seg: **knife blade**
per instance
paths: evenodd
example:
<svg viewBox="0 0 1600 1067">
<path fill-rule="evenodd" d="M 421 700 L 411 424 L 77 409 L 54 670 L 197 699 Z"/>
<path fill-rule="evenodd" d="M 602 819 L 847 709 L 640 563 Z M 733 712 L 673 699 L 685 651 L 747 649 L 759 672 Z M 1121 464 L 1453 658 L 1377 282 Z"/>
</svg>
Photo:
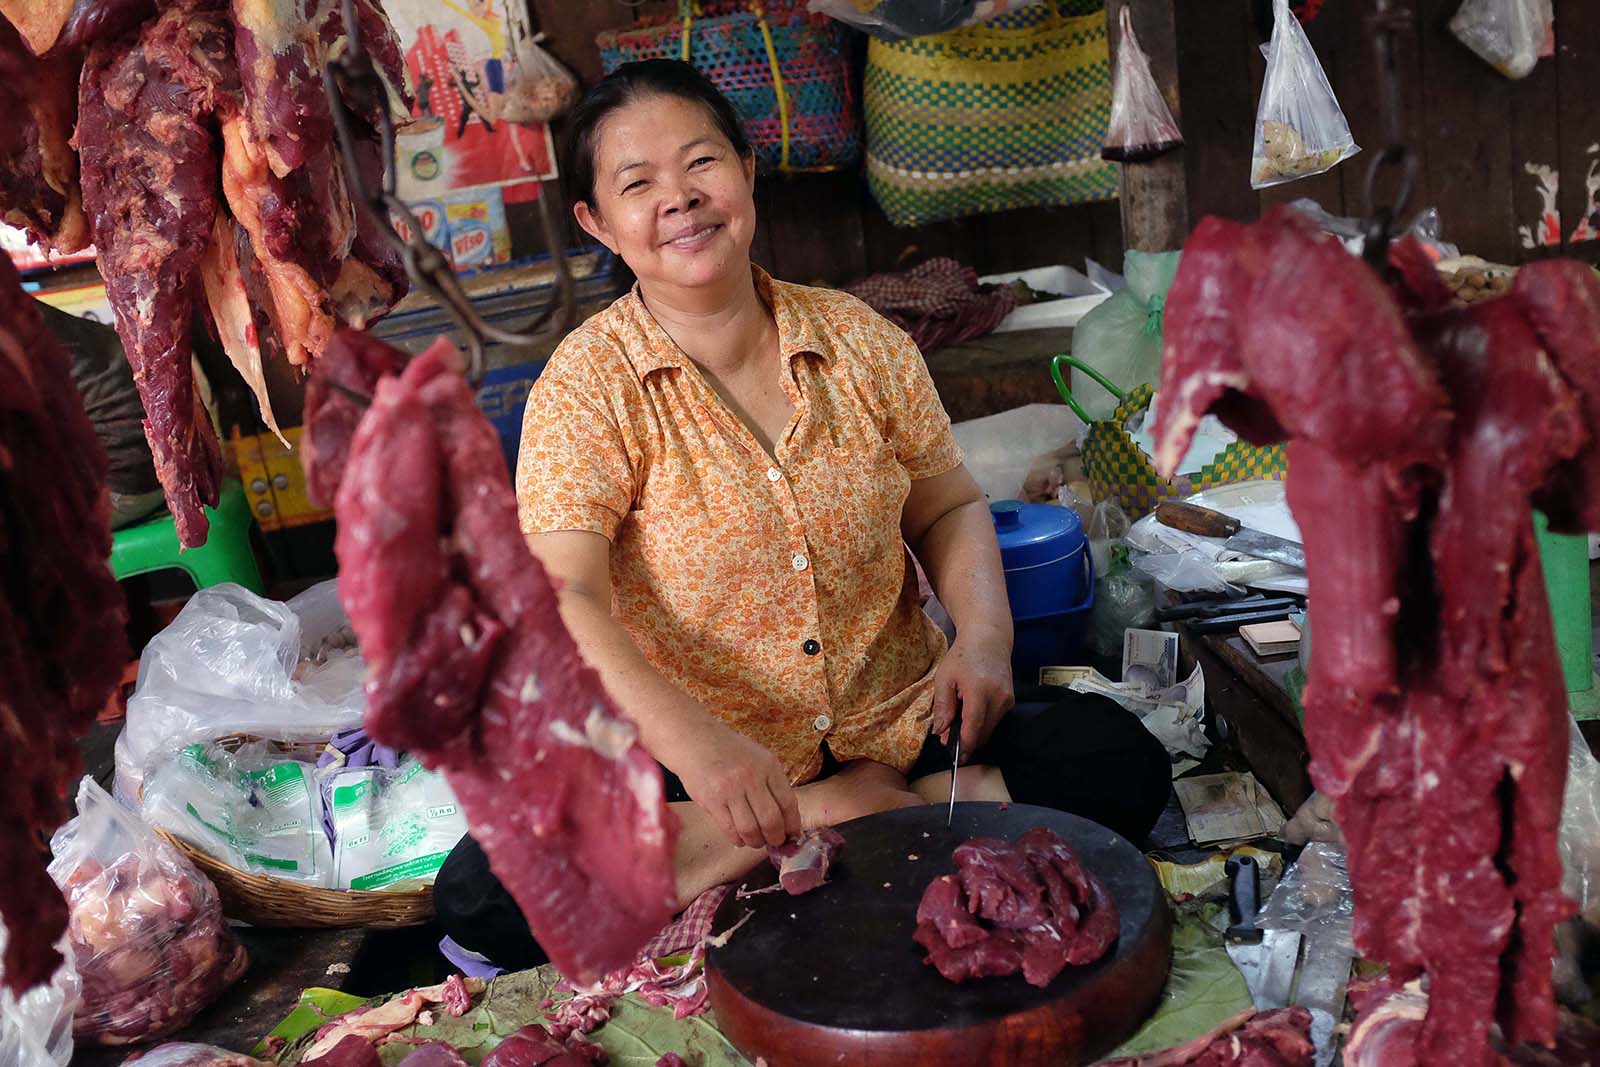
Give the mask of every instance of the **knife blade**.
<svg viewBox="0 0 1600 1067">
<path fill-rule="evenodd" d="M 1293 986 L 1302 936 L 1294 931 L 1261 929 L 1255 922 L 1260 902 L 1259 869 L 1254 857 L 1240 856 L 1228 859 L 1225 870 L 1231 879 L 1230 910 L 1232 923 L 1224 934 L 1225 950 L 1243 977 L 1255 1008 L 1262 1011 L 1287 1006 Z"/>
<path fill-rule="evenodd" d="M 1220 512 L 1184 502 L 1169 501 L 1159 504 L 1156 510 L 1157 521 L 1170 528 L 1202 536 L 1225 538 L 1223 548 L 1240 554 L 1282 563 L 1303 570 L 1306 566 L 1303 546 L 1287 539 L 1242 526 L 1239 520 Z"/>
<path fill-rule="evenodd" d="M 952 825 L 954 806 L 957 794 L 957 778 L 959 767 L 960 753 L 961 709 L 958 701 L 950 728 L 953 746 L 952 778 L 951 782 L 949 806 L 947 814 L 947 828 Z"/>
</svg>

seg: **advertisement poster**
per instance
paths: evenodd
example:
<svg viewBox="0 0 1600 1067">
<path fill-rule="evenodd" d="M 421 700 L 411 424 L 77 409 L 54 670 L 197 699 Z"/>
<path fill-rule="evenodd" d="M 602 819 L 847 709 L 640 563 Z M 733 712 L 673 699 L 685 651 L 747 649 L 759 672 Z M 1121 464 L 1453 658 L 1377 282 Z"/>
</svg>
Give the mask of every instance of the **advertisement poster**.
<svg viewBox="0 0 1600 1067">
<path fill-rule="evenodd" d="M 507 89 L 520 79 L 512 43 L 530 35 L 526 0 L 392 0 L 386 6 L 400 39 L 416 98 L 413 123 L 397 134 L 398 190 L 407 201 L 445 202 L 450 194 L 483 187 L 496 187 L 553 178 L 557 172 L 548 125 L 518 125 L 502 118 Z"/>
</svg>

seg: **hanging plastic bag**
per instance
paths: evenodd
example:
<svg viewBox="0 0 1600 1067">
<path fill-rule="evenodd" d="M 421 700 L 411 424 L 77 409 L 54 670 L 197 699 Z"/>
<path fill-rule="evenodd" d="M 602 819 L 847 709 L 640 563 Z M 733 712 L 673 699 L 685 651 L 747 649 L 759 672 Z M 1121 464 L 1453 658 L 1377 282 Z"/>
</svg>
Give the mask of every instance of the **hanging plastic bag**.
<svg viewBox="0 0 1600 1067">
<path fill-rule="evenodd" d="M 80 996 L 80 984 L 69 943 L 64 936 L 56 946 L 63 956 L 63 961 L 49 982 L 36 986 L 17 998 L 0 982 L 0 1064 L 36 1067 L 68 1067 L 74 1048 L 72 1022 Z M 4 924 L 0 924 L 0 957 L 4 952 L 8 935 Z"/>
<path fill-rule="evenodd" d="M 166 1036 L 181 1028 L 241 976 L 248 963 L 247 955 L 225 922 L 215 887 L 179 852 L 101 789 L 89 776 L 81 781 L 77 799 L 78 815 L 52 836 L 50 874 L 64 893 L 69 909 L 68 937 L 83 991 L 72 1026 L 77 1041 L 111 1045 L 128 1044 Z"/>
<path fill-rule="evenodd" d="M 1183 144 L 1181 132 L 1151 72 L 1148 58 L 1139 43 L 1132 24 L 1130 7 L 1125 5 L 1120 12 L 1120 41 L 1115 59 L 1112 102 L 1106 140 L 1101 152 L 1102 158 L 1122 162 L 1142 162 L 1151 160 Z"/>
<path fill-rule="evenodd" d="M 1251 185 L 1258 189 L 1325 172 L 1359 150 L 1353 140 L 1348 124 L 1307 36 L 1285 0 L 1274 0 L 1274 28 L 1255 128 Z"/>
<path fill-rule="evenodd" d="M 499 114 L 504 120 L 521 125 L 548 122 L 565 112 L 576 100 L 580 86 L 574 76 L 538 44 L 546 38 L 542 32 L 529 34 L 526 22 L 519 18 L 510 26 L 513 49 L 513 67 Z M 511 3 L 506 10 L 520 6 Z"/>
<path fill-rule="evenodd" d="M 1452 34 L 1469 49 L 1507 78 L 1520 79 L 1530 73 L 1537 63 L 1553 22 L 1553 5 L 1551 0 L 1465 0 L 1449 24 Z"/>
</svg>

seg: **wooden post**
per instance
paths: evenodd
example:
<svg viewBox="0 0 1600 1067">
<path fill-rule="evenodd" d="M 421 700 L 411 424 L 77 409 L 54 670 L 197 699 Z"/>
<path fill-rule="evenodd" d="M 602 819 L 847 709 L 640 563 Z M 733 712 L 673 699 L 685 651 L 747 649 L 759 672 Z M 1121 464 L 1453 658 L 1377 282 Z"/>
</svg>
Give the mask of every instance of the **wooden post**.
<svg viewBox="0 0 1600 1067">
<path fill-rule="evenodd" d="M 1179 250 L 1188 234 L 1188 212 L 1184 152 L 1175 150 L 1147 163 L 1121 164 L 1121 212 L 1124 248 L 1149 252 Z M 1178 85 L 1177 46 L 1173 0 L 1107 0 L 1106 11 L 1113 70 L 1120 45 L 1120 10 L 1129 7 L 1135 33 L 1149 58 L 1151 70 L 1175 118 L 1182 124 Z"/>
</svg>

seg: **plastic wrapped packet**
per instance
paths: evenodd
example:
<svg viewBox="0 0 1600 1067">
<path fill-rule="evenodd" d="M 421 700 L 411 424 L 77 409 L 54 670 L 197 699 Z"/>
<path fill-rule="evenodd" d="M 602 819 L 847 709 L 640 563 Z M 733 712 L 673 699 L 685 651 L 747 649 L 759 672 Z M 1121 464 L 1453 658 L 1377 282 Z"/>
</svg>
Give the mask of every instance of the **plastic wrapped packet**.
<svg viewBox="0 0 1600 1067">
<path fill-rule="evenodd" d="M 1130 6 L 1123 5 L 1120 14 L 1120 38 L 1115 61 L 1112 102 L 1106 138 L 1101 153 L 1102 158 L 1122 162 L 1143 162 L 1151 160 L 1183 144 L 1182 135 L 1150 68 L 1148 58 L 1139 43 L 1132 24 Z"/>
<path fill-rule="evenodd" d="M 1290 9 L 1288 0 L 1273 0 L 1274 26 L 1264 82 L 1256 119 L 1251 178 L 1251 187 L 1259 189 L 1324 172 L 1359 151 L 1353 140 L 1348 124 L 1307 36 Z"/>
<path fill-rule="evenodd" d="M 146 771 L 140 809 L 143 819 L 238 870 L 321 887 L 333 886 L 332 848 L 324 823 L 323 796 L 312 764 L 289 758 L 264 742 L 255 742 L 231 752 L 218 745 L 192 744 L 152 764 Z"/>
<path fill-rule="evenodd" d="M 78 815 L 53 835 L 50 874 L 63 891 L 69 908 L 68 938 L 83 991 L 72 1026 L 76 1040 L 112 1045 L 151 1040 L 177 1031 L 242 975 L 249 960 L 223 917 L 215 888 L 188 860 L 96 785 L 92 778 L 83 778 L 77 797 Z"/>
<path fill-rule="evenodd" d="M 213 1046 L 190 1043 L 168 1043 L 144 1053 L 134 1062 L 139 1067 L 269 1067 L 266 1063 L 253 1057 Z"/>
<path fill-rule="evenodd" d="M 344 889 L 402 891 L 430 885 L 451 850 L 467 832 L 466 817 L 442 774 L 425 769 L 415 757 L 407 756 L 393 770 L 376 764 L 357 768 L 335 768 L 322 773 L 332 776 L 328 811 L 334 827 L 335 888 Z"/>
<path fill-rule="evenodd" d="M 141 658 L 137 685 L 128 702 L 126 724 L 115 745 L 116 796 L 131 807 L 137 806 L 146 764 L 187 745 L 237 733 L 275 741 L 324 741 L 333 732 L 359 725 L 365 705 L 362 660 L 356 652 L 346 616 L 338 602 L 334 580 L 314 586 L 287 603 L 263 599 L 232 583 L 209 587 L 194 594 L 173 622 L 148 643 Z"/>
<path fill-rule="evenodd" d="M 81 995 L 81 987 L 68 940 L 64 937 L 56 946 L 63 956 L 63 962 L 49 982 L 35 987 L 19 998 L 13 996 L 8 988 L 0 982 L 0 1064 L 36 1067 L 68 1067 L 74 1050 L 72 1021 Z M 4 924 L 0 924 L 0 957 L 4 952 L 7 936 Z"/>
<path fill-rule="evenodd" d="M 1520 79 L 1530 73 L 1536 65 L 1553 21 L 1553 0 L 1465 0 L 1449 22 L 1450 31 L 1465 46 L 1507 78 Z"/>
<path fill-rule="evenodd" d="M 530 124 L 546 122 L 564 113 L 576 100 L 579 90 L 578 82 L 572 74 L 539 45 L 546 36 L 541 32 L 528 37 L 518 36 L 514 43 L 514 52 L 516 77 L 508 87 L 501 105 L 500 118 L 518 124 Z"/>
</svg>

